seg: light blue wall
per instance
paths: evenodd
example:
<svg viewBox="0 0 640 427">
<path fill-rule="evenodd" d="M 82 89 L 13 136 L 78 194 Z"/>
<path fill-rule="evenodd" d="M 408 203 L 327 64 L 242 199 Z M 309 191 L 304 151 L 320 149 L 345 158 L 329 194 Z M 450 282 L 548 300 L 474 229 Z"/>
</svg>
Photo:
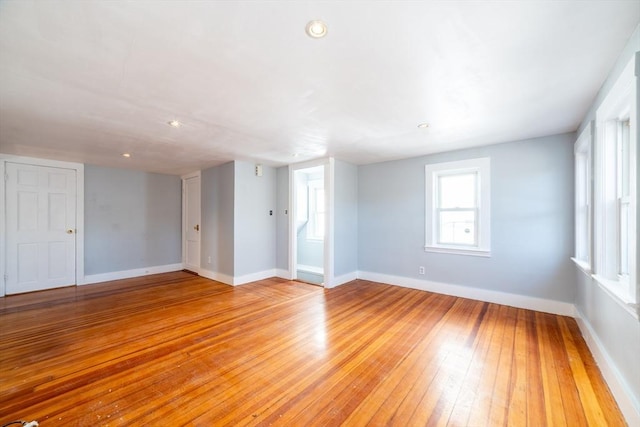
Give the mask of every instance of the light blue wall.
<svg viewBox="0 0 640 427">
<path fill-rule="evenodd" d="M 334 168 L 335 177 L 334 200 L 334 219 L 335 223 L 334 230 L 334 273 L 335 277 L 357 272 L 358 268 L 358 167 L 348 163 L 336 160 Z"/>
<path fill-rule="evenodd" d="M 289 171 L 288 166 L 281 167 L 276 170 L 276 268 L 282 270 L 288 270 L 289 256 L 288 246 L 289 246 L 288 232 L 289 222 L 288 215 L 289 205 Z"/>
<path fill-rule="evenodd" d="M 471 287 L 568 302 L 573 302 L 574 270 L 570 260 L 573 249 L 573 145 L 575 134 L 571 133 L 528 140 L 437 154 L 411 159 L 360 166 L 358 180 L 359 270 Z M 425 164 L 467 159 L 481 157 L 491 157 L 491 258 L 425 252 Z M 426 275 L 418 275 L 419 266 L 425 266 Z"/>
<path fill-rule="evenodd" d="M 89 275 L 171 264 L 181 263 L 181 179 L 176 176 L 158 174 L 85 165 L 84 175 L 85 195 L 85 274 Z"/>
<path fill-rule="evenodd" d="M 276 264 L 276 171 L 273 167 L 263 166 L 263 175 L 259 177 L 255 175 L 254 163 L 237 161 L 233 163 L 235 167 L 234 244 L 234 276 L 240 276 L 274 269 Z"/>
<path fill-rule="evenodd" d="M 637 359 L 640 354 L 640 322 L 629 313 L 621 308 L 608 293 L 604 292 L 596 282 L 575 266 L 577 279 L 575 283 L 576 295 L 575 303 L 580 316 L 589 326 L 602 346 L 602 350 L 607 354 L 620 376 L 620 380 L 627 388 L 635 407 L 636 412 L 640 414 L 640 364 Z M 581 124 L 580 129 L 584 129 L 595 116 L 597 110 L 629 61 L 635 57 L 636 69 L 636 77 L 640 72 L 640 27 L 638 26 L 602 86 L 593 104 Z M 640 239 L 638 239 L 637 262 L 638 273 L 640 274 Z M 640 200 L 640 174 L 638 174 L 637 199 Z M 636 98 L 640 106 L 640 89 L 636 94 Z M 640 150 L 636 150 L 638 154 L 637 163 L 640 166 Z M 640 214 L 636 220 L 640 231 Z M 636 112 L 640 121 L 640 108 Z M 640 84 L 636 84 L 636 89 L 640 88 Z"/>
<path fill-rule="evenodd" d="M 234 275 L 234 257 L 233 253 L 234 243 L 234 163 L 230 162 L 219 166 L 207 169 L 201 172 L 201 267 L 207 270 L 230 276 Z M 211 263 L 207 262 L 211 256 Z"/>
<path fill-rule="evenodd" d="M 324 268 L 324 241 L 315 239 L 307 239 L 307 232 L 308 222 L 297 231 L 297 252 L 298 250 L 297 263 L 300 265 L 312 266 L 320 268 Z"/>
</svg>

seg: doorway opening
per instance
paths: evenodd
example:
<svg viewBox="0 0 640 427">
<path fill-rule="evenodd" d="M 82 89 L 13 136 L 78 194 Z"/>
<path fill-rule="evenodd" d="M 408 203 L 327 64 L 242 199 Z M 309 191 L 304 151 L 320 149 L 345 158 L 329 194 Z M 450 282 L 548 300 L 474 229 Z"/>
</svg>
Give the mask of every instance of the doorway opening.
<svg viewBox="0 0 640 427">
<path fill-rule="evenodd" d="M 293 174 L 294 190 L 294 206 L 296 255 L 294 268 L 296 278 L 301 281 L 322 286 L 325 282 L 324 261 L 327 208 L 325 193 L 325 176 L 324 165 L 295 170 Z"/>
</svg>

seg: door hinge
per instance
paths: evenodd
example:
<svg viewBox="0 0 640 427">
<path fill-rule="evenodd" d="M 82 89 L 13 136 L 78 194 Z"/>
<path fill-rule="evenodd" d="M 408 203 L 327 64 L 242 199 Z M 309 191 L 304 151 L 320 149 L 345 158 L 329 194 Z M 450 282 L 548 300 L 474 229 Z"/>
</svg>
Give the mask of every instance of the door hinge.
<svg viewBox="0 0 640 427">
<path fill-rule="evenodd" d="M 4 274 L 4 282 L 6 283 L 8 280 L 8 274 Z"/>
</svg>

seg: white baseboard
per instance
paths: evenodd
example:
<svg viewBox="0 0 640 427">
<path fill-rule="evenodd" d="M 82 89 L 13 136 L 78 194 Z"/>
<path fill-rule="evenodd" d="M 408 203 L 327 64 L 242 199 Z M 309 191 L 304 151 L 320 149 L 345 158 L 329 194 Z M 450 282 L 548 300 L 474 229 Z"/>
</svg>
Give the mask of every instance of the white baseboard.
<svg viewBox="0 0 640 427">
<path fill-rule="evenodd" d="M 587 345 L 600 369 L 600 370 L 617 402 L 629 426 L 640 426 L 640 403 L 634 398 L 630 388 L 612 360 L 602 343 L 593 329 L 579 309 L 576 309 L 576 320 Z"/>
<path fill-rule="evenodd" d="M 339 276 L 338 276 L 333 279 L 331 288 L 334 288 L 341 285 L 348 283 L 357 279 L 358 277 L 358 273 L 359 272 L 355 271 Z"/>
<path fill-rule="evenodd" d="M 494 303 L 555 314 L 574 317 L 576 312 L 573 304 L 569 303 L 533 297 L 475 288 L 459 285 L 448 284 L 399 276 L 388 275 L 370 272 L 362 271 L 358 272 L 358 279 L 368 280 L 393 285 L 471 299 Z"/>
<path fill-rule="evenodd" d="M 240 276 L 231 276 L 204 269 L 199 269 L 198 274 L 204 277 L 229 285 L 236 286 L 277 276 L 277 269 L 272 269 Z"/>
<path fill-rule="evenodd" d="M 229 285 L 233 285 L 233 277 L 231 276 L 201 268 L 197 272 L 199 275 L 209 279 Z"/>
<path fill-rule="evenodd" d="M 83 280 L 79 280 L 77 284 L 80 285 L 87 285 L 102 282 L 138 277 L 148 275 L 178 271 L 183 269 L 183 263 L 172 264 L 140 268 L 129 270 L 105 273 L 84 276 Z"/>
<path fill-rule="evenodd" d="M 296 267 L 297 271 L 301 271 L 315 274 L 322 275 L 324 274 L 323 269 L 322 267 L 312 266 L 308 265 L 298 264 Z"/>
<path fill-rule="evenodd" d="M 291 274 L 288 270 L 280 269 L 276 269 L 276 273 L 275 275 L 276 277 L 288 280 L 291 280 Z"/>
<path fill-rule="evenodd" d="M 276 269 L 270 269 L 263 271 L 235 277 L 233 279 L 233 286 L 241 285 L 252 282 L 269 278 L 276 276 Z"/>
</svg>

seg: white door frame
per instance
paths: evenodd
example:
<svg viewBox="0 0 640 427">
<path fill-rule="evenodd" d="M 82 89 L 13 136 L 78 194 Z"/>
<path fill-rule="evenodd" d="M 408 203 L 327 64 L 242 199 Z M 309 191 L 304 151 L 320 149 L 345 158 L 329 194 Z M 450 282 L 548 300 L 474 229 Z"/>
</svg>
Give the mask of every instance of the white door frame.
<svg viewBox="0 0 640 427">
<path fill-rule="evenodd" d="M 0 223 L 0 262 L 0 296 L 4 296 L 6 292 L 6 279 L 5 281 L 7 255 L 6 250 L 6 196 L 5 191 L 6 167 L 6 163 L 15 163 L 48 167 L 53 167 L 69 169 L 76 171 L 76 230 L 77 228 L 76 238 L 75 269 L 76 285 L 83 285 L 85 280 L 84 271 L 84 164 L 28 157 L 8 155 L 0 153 L 0 176 L 2 180 L 0 187 L 0 211 L 3 215 L 3 219 Z"/>
<path fill-rule="evenodd" d="M 201 171 L 199 170 L 181 176 L 182 184 L 182 258 L 182 267 L 186 269 L 186 247 L 187 233 L 186 229 L 187 225 L 186 210 L 186 205 L 185 188 L 187 179 L 197 177 L 200 181 L 200 188 L 202 189 Z M 199 245 L 200 243 L 199 252 L 198 267 L 196 273 L 200 274 L 201 261 L 202 253 L 202 234 L 200 234 Z M 202 227 L 201 212 L 200 213 L 200 227 Z M 201 199 L 201 193 L 200 196 Z"/>
<path fill-rule="evenodd" d="M 327 214 L 326 217 L 324 247 L 324 265 L 323 269 L 324 277 L 324 288 L 333 288 L 334 278 L 334 178 L 335 162 L 333 158 L 325 158 L 316 160 L 289 165 L 289 203 L 288 207 L 289 217 L 289 255 L 288 274 L 290 279 L 293 280 L 297 278 L 297 273 L 296 269 L 297 261 L 297 246 L 295 216 L 296 199 L 295 182 L 295 171 L 319 166 L 324 166 L 324 183 L 326 210 Z"/>
</svg>

